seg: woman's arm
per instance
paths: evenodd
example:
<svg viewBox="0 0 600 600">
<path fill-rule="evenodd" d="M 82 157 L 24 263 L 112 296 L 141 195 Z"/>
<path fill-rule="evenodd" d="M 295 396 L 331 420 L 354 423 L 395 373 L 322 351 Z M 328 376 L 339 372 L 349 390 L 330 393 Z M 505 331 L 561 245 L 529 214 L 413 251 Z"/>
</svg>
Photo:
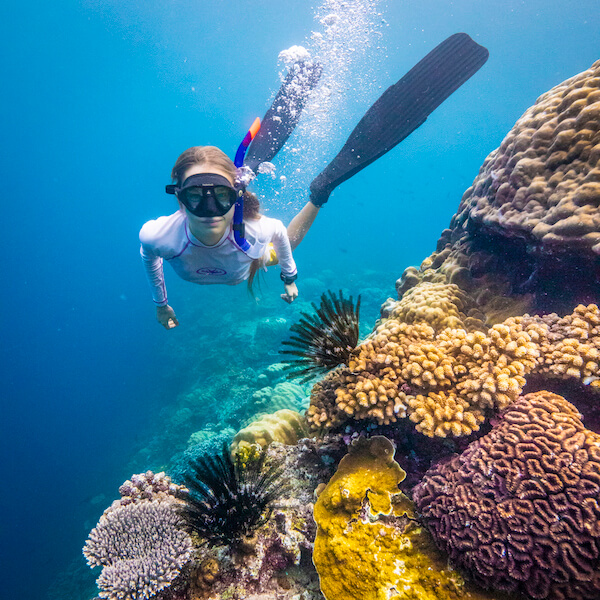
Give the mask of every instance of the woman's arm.
<svg viewBox="0 0 600 600">
<path fill-rule="evenodd" d="M 297 268 L 293 256 L 289 238 L 285 227 L 281 221 L 273 219 L 272 222 L 276 225 L 271 240 L 277 256 L 281 269 L 281 278 L 284 283 L 285 293 L 281 295 L 282 299 L 289 303 L 293 302 L 298 296 L 298 290 L 295 281 L 297 277 Z"/>
<path fill-rule="evenodd" d="M 156 305 L 156 317 L 159 323 L 168 330 L 180 325 L 173 309 L 168 305 L 166 288 L 164 279 L 163 264 L 163 259 L 155 254 L 146 246 L 142 242 L 140 252 L 147 278 L 151 287 L 153 301 Z"/>
<path fill-rule="evenodd" d="M 291 247 L 293 251 L 301 242 L 313 223 L 320 209 L 309 201 L 293 219 L 287 227 L 287 231 Z"/>
</svg>

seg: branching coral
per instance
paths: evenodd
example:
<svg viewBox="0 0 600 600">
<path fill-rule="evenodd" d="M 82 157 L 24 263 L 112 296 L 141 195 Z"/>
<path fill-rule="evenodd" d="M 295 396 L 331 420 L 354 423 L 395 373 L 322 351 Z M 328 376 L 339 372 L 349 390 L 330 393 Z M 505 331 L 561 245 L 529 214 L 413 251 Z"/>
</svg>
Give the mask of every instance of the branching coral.
<svg viewBox="0 0 600 600">
<path fill-rule="evenodd" d="M 191 466 L 195 474 L 186 476 L 186 482 L 191 492 L 184 510 L 184 514 L 190 526 L 203 540 L 212 545 L 219 544 L 229 544 L 251 534 L 255 529 L 268 520 L 270 513 L 270 505 L 285 489 L 277 484 L 281 473 L 281 468 L 274 464 L 265 467 L 265 454 L 261 453 L 257 460 L 243 463 L 239 460 L 232 460 L 228 446 L 224 445 L 221 454 L 201 458 Z"/>
<path fill-rule="evenodd" d="M 105 515 L 109 512 L 119 507 L 133 503 L 148 500 L 157 500 L 165 502 L 181 502 L 187 495 L 188 490 L 183 486 L 173 483 L 170 477 L 163 472 L 155 473 L 149 470 L 144 473 L 136 474 L 132 475 L 130 480 L 126 480 L 119 488 L 119 492 L 121 496 L 120 500 L 115 500 L 104 512 Z"/>
<path fill-rule="evenodd" d="M 102 565 L 103 569 L 97 581 L 100 591 L 100 597 L 110 600 L 144 600 L 152 597 L 171 584 L 191 557 L 193 545 L 188 534 L 182 530 L 183 521 L 176 511 L 172 502 L 144 500 L 118 507 L 101 517 L 100 522 L 91 532 L 83 550 L 88 563 L 92 567 Z"/>
<path fill-rule="evenodd" d="M 577 307 L 573 314 L 561 319 L 555 315 L 514 317 L 485 331 L 469 331 L 466 326 L 437 330 L 427 322 L 404 323 L 393 317 L 384 320 L 367 340 L 359 346 L 348 367 L 333 372 L 313 388 L 307 418 L 313 429 L 334 427 L 349 419 L 371 419 L 380 424 L 387 424 L 408 416 L 416 425 L 416 429 L 425 435 L 441 437 L 467 435 L 478 430 L 488 412 L 506 409 L 520 395 L 528 374 L 539 373 L 551 377 L 574 377 L 597 387 L 600 374 L 600 312 L 596 305 Z M 432 315 L 437 328 L 442 325 L 435 310 L 421 315 Z"/>
<path fill-rule="evenodd" d="M 284 354 L 299 357 L 285 361 L 291 370 L 289 377 L 303 376 L 305 381 L 340 364 L 347 364 L 359 338 L 359 325 L 360 295 L 355 306 L 352 298 L 344 298 L 341 290 L 338 296 L 331 291 L 322 295 L 319 308 L 312 304 L 315 314 L 303 313 L 299 322 L 291 327 L 293 335 L 290 340 L 282 343 L 294 349 L 280 351 Z"/>
<path fill-rule="evenodd" d="M 477 582 L 494 589 L 522 592 L 533 598 L 555 600 L 591 600 L 600 597 L 600 435 L 586 430 L 575 407 L 559 396 L 545 391 L 523 396 L 505 412 L 499 425 L 488 434 L 470 445 L 463 454 L 428 471 L 423 480 L 414 490 L 416 506 L 437 542 L 449 555 L 453 563 L 465 569 Z"/>
<path fill-rule="evenodd" d="M 542 344 L 541 351 L 543 362 L 537 370 L 538 373 L 551 377 L 579 379 L 591 387 L 600 389 L 600 312 L 595 305 L 585 306 L 579 305 L 572 314 L 561 318 L 554 314 L 538 318 L 548 329 L 547 340 Z M 524 321 L 529 321 L 532 317 L 525 317 Z"/>
</svg>

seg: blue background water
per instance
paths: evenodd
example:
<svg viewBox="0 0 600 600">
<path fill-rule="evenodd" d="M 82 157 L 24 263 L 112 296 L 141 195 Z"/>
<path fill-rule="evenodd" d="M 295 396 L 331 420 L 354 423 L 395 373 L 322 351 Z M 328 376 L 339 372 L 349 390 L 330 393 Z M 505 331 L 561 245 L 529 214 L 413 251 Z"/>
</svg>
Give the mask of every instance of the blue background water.
<svg viewBox="0 0 600 600">
<path fill-rule="evenodd" d="M 58 574 L 76 558 L 89 530 L 129 473 L 128 463 L 161 427 L 161 411 L 184 388 L 200 356 L 189 352 L 191 337 L 223 320 L 234 329 L 237 309 L 250 319 L 254 314 L 244 293 L 230 289 L 189 291 L 167 272 L 171 304 L 192 298 L 198 309 L 180 307 L 187 319 L 178 330 L 167 333 L 157 325 L 138 256 L 137 233 L 142 222 L 174 209 L 162 190 L 176 156 L 190 145 L 211 143 L 232 154 L 254 116 L 263 114 L 278 83 L 277 53 L 295 44 L 305 44 L 311 31 L 320 29 L 310 4 L 289 0 L 169 0 L 104 0 L 4 3 L 0 15 L 2 92 L 0 102 L 3 274 L 1 355 L 2 458 L 0 598 L 41 599 Z M 489 63 L 404 143 L 339 189 L 296 254 L 302 279 L 330 268 L 330 281 L 358 293 L 369 269 L 380 272 L 381 301 L 393 293 L 393 283 L 406 267 L 427 257 L 483 160 L 537 96 L 600 59 L 598 0 L 545 1 L 475 0 L 399 2 L 378 5 L 384 19 L 366 57 L 349 65 L 347 101 L 331 119 L 339 124 L 328 145 L 312 149 L 323 161 L 330 158 L 368 105 L 442 39 L 462 30 L 490 49 Z M 289 317 L 292 308 L 277 300 L 266 307 L 274 317 Z M 267 278 L 264 295 L 279 295 L 277 276 Z M 268 214 L 287 219 L 290 210 L 275 202 Z M 358 91 L 361 72 L 368 72 L 371 80 Z M 301 156 L 295 165 L 288 156 L 286 169 L 302 167 Z M 307 299 L 316 301 L 318 293 L 312 288 Z"/>
</svg>

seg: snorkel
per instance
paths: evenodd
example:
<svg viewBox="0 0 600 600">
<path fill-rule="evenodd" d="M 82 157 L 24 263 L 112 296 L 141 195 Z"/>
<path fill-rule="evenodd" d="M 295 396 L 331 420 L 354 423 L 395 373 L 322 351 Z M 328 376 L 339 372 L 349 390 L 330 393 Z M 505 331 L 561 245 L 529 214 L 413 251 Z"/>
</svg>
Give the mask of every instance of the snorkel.
<svg viewBox="0 0 600 600">
<path fill-rule="evenodd" d="M 238 196 L 235 208 L 233 222 L 234 239 L 236 243 L 242 251 L 246 252 L 251 246 L 245 238 L 245 229 L 243 221 L 243 193 Z M 234 164 L 237 169 L 242 169 L 246 152 L 252 141 L 260 129 L 261 123 L 260 118 L 257 117 L 240 144 L 235 155 Z M 242 181 L 239 183 L 241 191 L 245 193 L 246 182 Z"/>
</svg>

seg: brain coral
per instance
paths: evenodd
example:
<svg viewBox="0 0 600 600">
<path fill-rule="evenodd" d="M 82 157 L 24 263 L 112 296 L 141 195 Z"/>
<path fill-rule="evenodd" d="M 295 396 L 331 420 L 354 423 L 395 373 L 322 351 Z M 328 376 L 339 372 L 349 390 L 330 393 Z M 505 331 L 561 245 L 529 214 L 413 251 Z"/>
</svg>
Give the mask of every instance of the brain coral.
<svg viewBox="0 0 600 600">
<path fill-rule="evenodd" d="M 501 421 L 490 433 L 470 445 L 463 454 L 429 470 L 413 493 L 417 509 L 440 547 L 448 553 L 453 563 L 464 569 L 480 584 L 495 589 L 522 592 L 535 599 L 567 600 L 590 600 L 600 598 L 600 435 L 586 430 L 575 407 L 560 396 L 547 392 L 539 392 L 522 397 L 505 412 Z"/>
<path fill-rule="evenodd" d="M 581 252 L 590 252 L 600 256 L 600 120 L 600 60 L 588 70 L 562 83 L 541 96 L 531 108 L 526 111 L 506 137 L 499 148 L 488 156 L 472 186 L 466 191 L 455 219 L 455 225 L 460 225 L 469 220 L 502 232 L 502 236 L 527 237 L 543 251 L 577 248 Z"/>
<path fill-rule="evenodd" d="M 118 507 L 102 516 L 97 526 L 91 531 L 83 551 L 90 567 L 104 566 L 97 581 L 101 597 L 110 600 L 142 600 L 150 598 L 171 584 L 192 556 L 192 542 L 190 536 L 182 530 L 183 522 L 170 501 L 147 500 Z"/>
<path fill-rule="evenodd" d="M 415 523 L 412 504 L 397 488 L 406 475 L 394 459 L 394 447 L 386 437 L 376 436 L 368 440 L 360 437 L 340 463 L 338 470 L 320 494 L 314 508 L 314 515 L 318 528 L 314 547 L 313 560 L 319 574 L 322 592 L 327 600 L 386 600 L 391 597 L 415 600 L 481 600 L 485 598 L 499 600 L 501 596 L 478 592 L 447 564 L 445 557 L 436 549 L 429 534 Z"/>
<path fill-rule="evenodd" d="M 596 305 L 585 306 L 581 305 L 571 314 L 561 319 L 557 315 L 513 317 L 484 331 L 469 330 L 466 322 L 459 328 L 460 317 L 450 312 L 454 328 L 445 327 L 436 310 L 420 313 L 425 317 L 432 316 L 432 322 L 405 323 L 392 316 L 382 321 L 370 337 L 358 347 L 348 367 L 335 370 L 313 388 L 307 419 L 313 429 L 336 427 L 348 420 L 370 419 L 384 426 L 406 416 L 415 423 L 417 431 L 431 437 L 464 436 L 478 430 L 485 417 L 493 411 L 504 409 L 518 398 L 529 374 L 538 373 L 548 377 L 575 378 L 598 387 L 600 372 L 600 312 Z M 395 315 L 396 308 L 390 308 L 390 314 Z"/>
</svg>

